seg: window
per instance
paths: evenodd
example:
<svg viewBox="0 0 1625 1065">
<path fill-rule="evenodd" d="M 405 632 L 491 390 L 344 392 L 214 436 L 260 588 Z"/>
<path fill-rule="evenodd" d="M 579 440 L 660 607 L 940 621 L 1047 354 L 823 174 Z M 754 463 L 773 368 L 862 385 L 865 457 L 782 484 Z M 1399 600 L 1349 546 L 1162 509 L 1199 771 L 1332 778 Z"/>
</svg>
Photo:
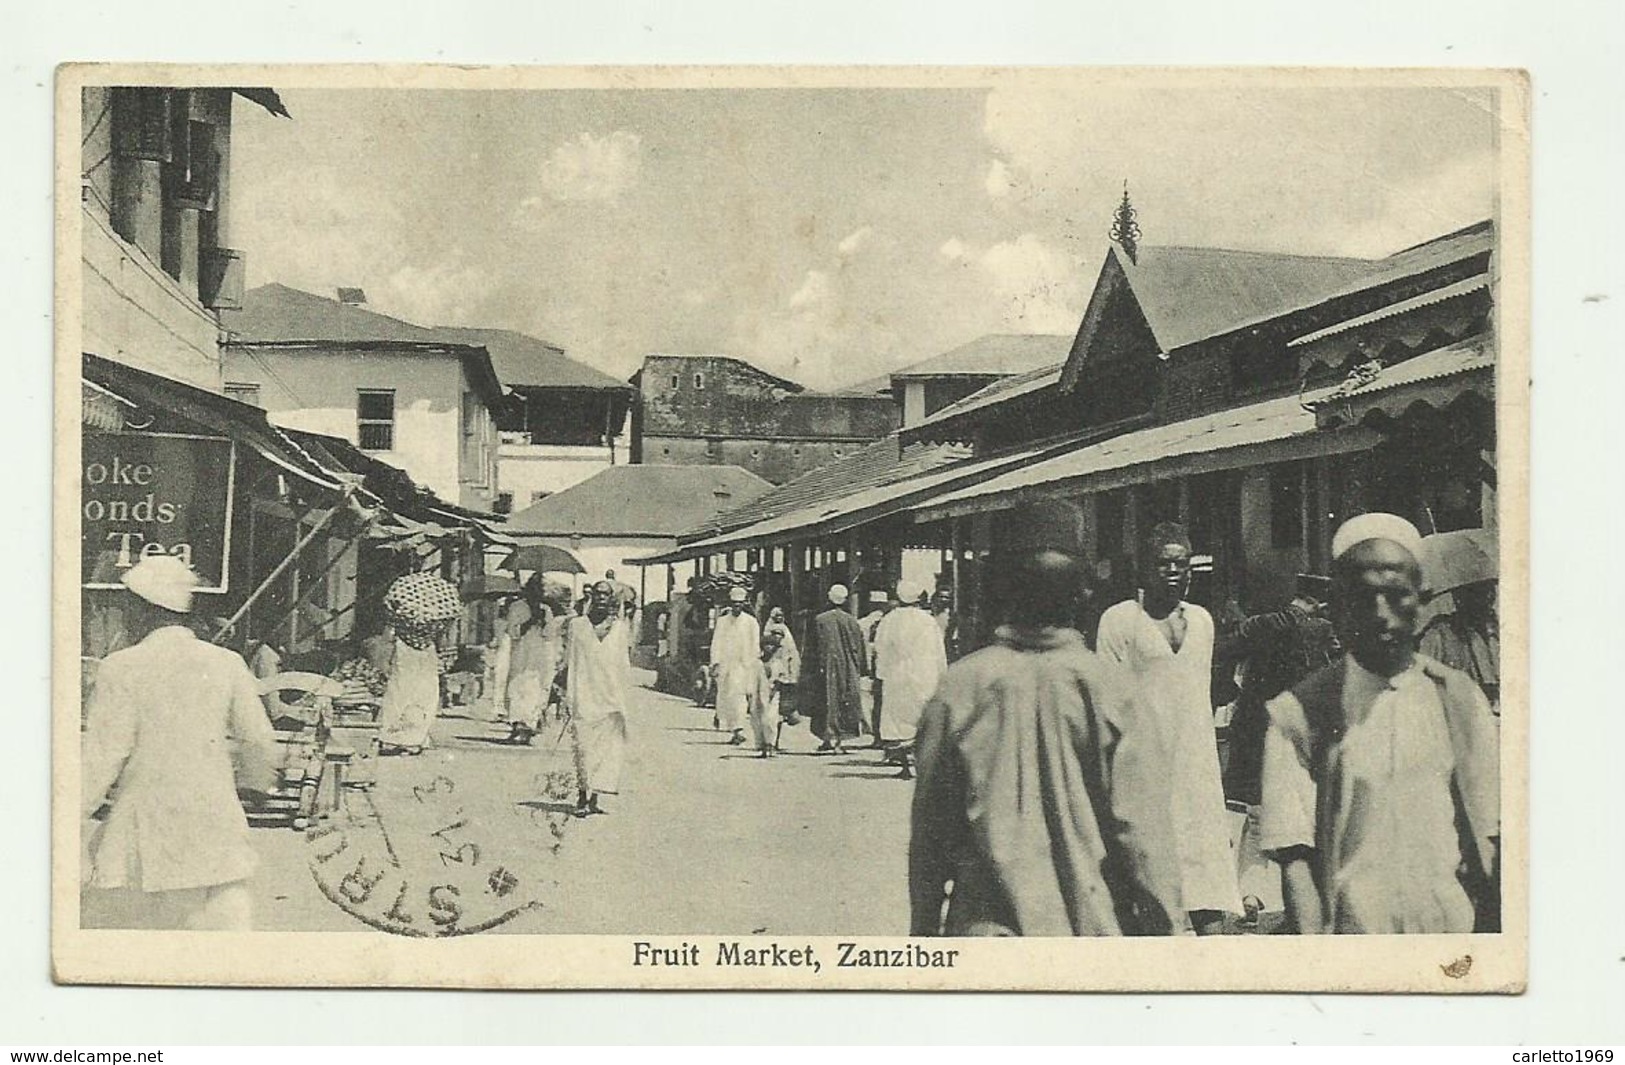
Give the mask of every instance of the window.
<svg viewBox="0 0 1625 1065">
<path fill-rule="evenodd" d="M 696 390 L 704 390 L 704 379 L 702 373 L 696 372 L 693 376 L 693 385 Z"/>
<path fill-rule="evenodd" d="M 494 513 L 505 515 L 511 514 L 513 509 L 514 493 L 510 491 L 501 491 L 497 495 L 493 505 Z"/>
<path fill-rule="evenodd" d="M 670 389 L 674 391 L 680 387 L 680 377 L 677 373 L 670 376 Z"/>
<path fill-rule="evenodd" d="M 389 451 L 394 449 L 395 417 L 395 392 L 391 390 L 364 390 L 357 391 L 357 435 L 358 447 L 365 451 Z"/>
<path fill-rule="evenodd" d="M 461 402 L 462 450 L 461 477 L 462 482 L 484 486 L 491 483 L 491 477 L 486 430 L 485 409 L 476 393 L 464 391 Z"/>
<path fill-rule="evenodd" d="M 227 382 L 224 387 L 224 392 L 227 397 L 242 403 L 258 407 L 262 406 L 260 392 L 260 385 L 256 383 L 237 383 Z"/>
<path fill-rule="evenodd" d="M 1273 466 L 1270 471 L 1271 521 L 1271 547 L 1282 549 L 1299 547 L 1304 541 L 1304 464 L 1297 462 Z"/>
</svg>

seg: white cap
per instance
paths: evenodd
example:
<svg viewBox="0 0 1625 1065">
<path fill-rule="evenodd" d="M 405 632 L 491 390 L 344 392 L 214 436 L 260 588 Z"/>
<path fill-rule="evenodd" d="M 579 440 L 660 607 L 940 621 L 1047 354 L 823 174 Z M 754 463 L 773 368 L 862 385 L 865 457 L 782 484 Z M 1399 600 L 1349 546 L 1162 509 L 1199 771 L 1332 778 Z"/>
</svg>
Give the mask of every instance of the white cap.
<svg viewBox="0 0 1625 1065">
<path fill-rule="evenodd" d="M 1383 539 L 1396 543 L 1410 554 L 1419 564 L 1423 555 L 1421 534 L 1412 523 L 1401 517 L 1388 513 L 1372 512 L 1353 517 L 1342 524 L 1334 535 L 1331 546 L 1332 559 L 1337 559 L 1358 544 L 1372 539 Z"/>
<path fill-rule="evenodd" d="M 828 597 L 831 602 L 836 605 L 844 604 L 848 600 L 849 592 L 845 585 L 841 584 L 836 584 L 831 586 L 828 592 Z"/>
<path fill-rule="evenodd" d="M 905 605 L 916 605 L 925 593 L 924 586 L 914 581 L 905 579 L 898 582 L 896 586 L 896 594 L 901 603 Z"/>
<path fill-rule="evenodd" d="M 729 602 L 735 602 L 742 603 L 747 601 L 748 597 L 748 593 L 744 587 L 735 585 L 729 588 L 727 597 Z"/>
<path fill-rule="evenodd" d="M 185 613 L 191 610 L 193 591 L 200 582 L 193 570 L 178 558 L 170 555 L 145 556 L 121 576 L 121 582 L 140 598 L 172 612 Z"/>
</svg>

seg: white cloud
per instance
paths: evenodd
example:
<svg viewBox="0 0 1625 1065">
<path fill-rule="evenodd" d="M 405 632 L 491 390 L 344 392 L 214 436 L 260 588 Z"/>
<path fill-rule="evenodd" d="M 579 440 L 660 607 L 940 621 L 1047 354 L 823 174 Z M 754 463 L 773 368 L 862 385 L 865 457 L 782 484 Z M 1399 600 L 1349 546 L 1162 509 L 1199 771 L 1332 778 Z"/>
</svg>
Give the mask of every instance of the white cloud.
<svg viewBox="0 0 1625 1065">
<path fill-rule="evenodd" d="M 788 306 L 793 310 L 799 310 L 828 302 L 834 292 L 828 272 L 814 269 L 808 271 L 801 286 L 789 299 Z"/>
<path fill-rule="evenodd" d="M 966 258 L 969 252 L 965 243 L 955 236 L 942 243 L 938 250 L 942 257 L 950 261 L 958 261 Z"/>
<path fill-rule="evenodd" d="M 855 231 L 839 242 L 837 249 L 839 255 L 844 258 L 851 258 L 869 244 L 875 233 L 872 226 L 865 225 Z"/>
<path fill-rule="evenodd" d="M 641 138 L 636 134 L 618 130 L 601 138 L 585 132 L 556 146 L 541 168 L 540 183 L 547 196 L 558 202 L 614 201 L 636 180 L 641 166 Z M 533 208 L 541 206 L 541 197 L 527 197 L 521 205 Z"/>
<path fill-rule="evenodd" d="M 370 308 L 422 325 L 485 325 L 490 323 L 477 319 L 490 302 L 494 280 L 489 271 L 465 261 L 458 253 L 448 259 L 428 266 L 404 265 L 389 274 L 382 288 L 368 291 Z"/>
<path fill-rule="evenodd" d="M 994 199 L 1001 199 L 1008 196 L 1014 187 L 1015 183 L 1010 167 L 1001 159 L 995 158 L 990 162 L 984 182 L 986 193 Z"/>
<path fill-rule="evenodd" d="M 1065 333 L 1077 327 L 1093 276 L 1085 276 L 1082 262 L 1076 256 L 1049 244 L 1033 233 L 1026 233 L 1011 241 L 1000 242 L 986 249 L 977 260 L 990 285 L 990 294 L 996 301 L 1003 324 L 1016 331 Z"/>
</svg>

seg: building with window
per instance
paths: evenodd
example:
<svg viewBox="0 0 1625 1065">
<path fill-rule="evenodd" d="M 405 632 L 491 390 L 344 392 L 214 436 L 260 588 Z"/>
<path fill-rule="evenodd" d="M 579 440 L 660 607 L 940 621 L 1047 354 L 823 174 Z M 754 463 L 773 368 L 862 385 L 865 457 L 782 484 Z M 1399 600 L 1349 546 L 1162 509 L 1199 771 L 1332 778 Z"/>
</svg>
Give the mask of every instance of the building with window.
<svg viewBox="0 0 1625 1065">
<path fill-rule="evenodd" d="M 435 331 L 367 310 L 353 291 L 346 303 L 274 283 L 245 292 L 241 309 L 223 314 L 224 386 L 227 394 L 262 407 L 275 424 L 343 439 L 364 452 L 401 469 L 442 498 L 474 511 L 493 512 L 499 496 L 497 414 L 507 402 L 484 345 L 452 342 Z"/>
<path fill-rule="evenodd" d="M 813 469 L 843 458 L 897 428 L 897 410 L 889 394 L 819 393 L 734 358 L 720 355 L 654 355 L 649 355 L 632 381 L 639 393 L 632 420 L 632 462 L 653 465 L 733 465 L 748 470 L 774 484 L 785 483 Z"/>
<path fill-rule="evenodd" d="M 1112 243 L 1064 363 L 1006 377 L 905 427 L 865 452 L 796 480 L 682 534 L 676 550 L 642 560 L 647 566 L 692 561 L 701 569 L 758 567 L 801 619 L 817 609 L 829 582 L 881 588 L 926 556 L 940 587 L 953 593 L 963 650 L 983 643 L 1000 617 L 985 567 L 1003 528 L 1035 500 L 1061 497 L 1081 504 L 1090 561 L 1109 561 L 1117 582 L 1137 568 L 1141 537 L 1158 520 L 1181 520 L 1199 552 L 1213 558 L 1193 596 L 1216 611 L 1231 603 L 1251 613 L 1284 605 L 1297 572 L 1327 572 L 1331 534 L 1346 517 L 1373 509 L 1403 514 L 1426 533 L 1497 526 L 1496 422 L 1495 227 L 1485 221 L 1375 260 Z"/>
<path fill-rule="evenodd" d="M 516 512 L 548 496 L 571 487 L 612 466 L 630 461 L 628 421 L 636 390 L 630 385 L 567 356 L 562 348 L 526 334 L 504 329 L 435 327 L 431 332 L 445 341 L 485 347 L 507 396 L 495 413 L 499 435 L 498 462 L 500 487 L 495 508 L 501 513 Z"/>
</svg>

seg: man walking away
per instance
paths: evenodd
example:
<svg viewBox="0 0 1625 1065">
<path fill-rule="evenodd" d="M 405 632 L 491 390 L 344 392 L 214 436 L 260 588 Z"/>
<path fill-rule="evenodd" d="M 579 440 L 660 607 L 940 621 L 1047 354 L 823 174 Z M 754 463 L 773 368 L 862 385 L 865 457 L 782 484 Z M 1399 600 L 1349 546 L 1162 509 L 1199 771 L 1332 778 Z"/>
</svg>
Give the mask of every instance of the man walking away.
<svg viewBox="0 0 1625 1065">
<path fill-rule="evenodd" d="M 1301 933 L 1454 933 L 1499 931 L 1499 786 L 1497 725 L 1484 695 L 1467 675 L 1415 653 L 1421 583 L 1421 537 L 1413 525 L 1396 515 L 1369 512 L 1344 522 L 1332 542 L 1335 621 L 1347 655 L 1269 702 L 1262 784 L 1261 846 L 1279 862 L 1289 924 Z"/>
<path fill-rule="evenodd" d="M 934 694 L 948 665 L 941 627 L 925 609 L 925 588 L 905 580 L 897 585 L 899 606 L 886 615 L 877 626 L 875 641 L 876 677 L 885 690 L 885 713 L 879 738 L 887 750 L 887 760 L 901 765 L 901 778 L 912 778 L 909 762 L 920 714 L 927 700 Z"/>
<path fill-rule="evenodd" d="M 248 790 L 270 791 L 275 781 L 275 740 L 253 677 L 240 655 L 200 641 L 187 624 L 197 577 L 179 558 L 161 555 L 143 558 L 120 578 L 129 591 L 129 621 L 140 642 L 105 657 L 98 672 L 83 739 L 82 810 L 90 840 L 83 921 L 86 927 L 243 930 L 252 928 L 252 904 L 248 881 L 258 865 L 235 780 L 230 741 L 236 740 Z M 110 809 L 99 826 L 89 820 L 110 801 Z"/>
<path fill-rule="evenodd" d="M 759 686 L 760 656 L 760 631 L 757 619 L 745 610 L 748 593 L 746 588 L 736 585 L 729 589 L 727 606 L 718 619 L 711 643 L 709 665 L 716 682 L 716 705 L 718 722 L 722 729 L 731 733 L 729 744 L 740 745 L 746 742 L 744 731 L 751 705 Z"/>
<path fill-rule="evenodd" d="M 1179 855 L 1168 819 L 1164 765 L 1153 720 L 1133 712 L 1119 674 L 1088 651 L 1072 624 L 1081 577 L 1081 511 L 1070 503 L 1040 503 L 1013 526 L 994 563 L 1022 593 L 990 646 L 954 663 L 922 713 L 917 734 L 918 779 L 913 803 L 909 863 L 912 936 L 1172 934 L 1179 909 Z"/>
<path fill-rule="evenodd" d="M 1146 541 L 1147 566 L 1141 601 L 1127 600 L 1107 609 L 1100 621 L 1096 647 L 1102 656 L 1129 669 L 1139 708 L 1155 718 L 1165 742 L 1168 761 L 1165 786 L 1169 789 L 1172 823 L 1179 842 L 1183 904 L 1198 935 L 1221 931 L 1224 913 L 1242 914 L 1236 864 L 1231 847 L 1218 761 L 1211 695 L 1211 667 L 1214 644 L 1214 624 L 1206 609 L 1185 601 L 1190 579 L 1191 546 L 1182 525 L 1161 522 Z"/>
<path fill-rule="evenodd" d="M 803 664 L 813 731 L 822 741 L 819 751 L 844 753 L 844 738 L 859 736 L 862 728 L 861 680 L 867 656 L 863 633 L 858 623 L 844 607 L 850 593 L 844 585 L 836 584 L 827 592 L 831 606 L 814 618 Z"/>
</svg>

